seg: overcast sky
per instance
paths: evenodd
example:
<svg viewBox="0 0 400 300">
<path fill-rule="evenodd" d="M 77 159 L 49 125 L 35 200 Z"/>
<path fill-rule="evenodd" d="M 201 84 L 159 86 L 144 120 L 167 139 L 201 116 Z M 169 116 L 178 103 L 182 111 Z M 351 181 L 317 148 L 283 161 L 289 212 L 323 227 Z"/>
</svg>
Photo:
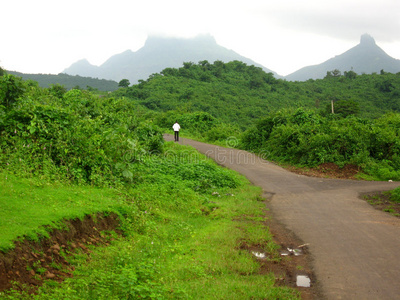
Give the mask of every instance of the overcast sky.
<svg viewBox="0 0 400 300">
<path fill-rule="evenodd" d="M 164 35 L 176 37 L 193 37 L 199 34 L 209 34 L 215 37 L 217 43 L 257 62 L 281 75 L 287 75 L 307 65 L 318 64 L 357 45 L 362 34 L 369 33 L 386 53 L 395 58 L 400 59 L 400 0 L 240 0 L 115 0 L 111 1 L 87 0 L 11 0 L 1 2 L 0 66 L 6 69 L 29 73 L 59 73 L 76 61 L 85 58 L 94 65 L 101 65 L 111 56 L 129 49 L 135 51 L 141 48 L 149 35 Z"/>
</svg>

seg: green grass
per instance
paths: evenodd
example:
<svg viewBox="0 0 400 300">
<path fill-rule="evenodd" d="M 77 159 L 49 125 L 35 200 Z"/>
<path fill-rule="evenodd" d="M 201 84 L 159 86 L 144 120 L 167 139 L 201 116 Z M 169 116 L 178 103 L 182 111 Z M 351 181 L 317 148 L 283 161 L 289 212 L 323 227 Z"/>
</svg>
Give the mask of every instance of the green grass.
<svg viewBox="0 0 400 300">
<path fill-rule="evenodd" d="M 121 197 L 115 190 L 101 189 L 88 186 L 67 186 L 59 184 L 46 184 L 37 179 L 22 179 L 10 174 L 0 173 L 0 250 L 6 251 L 14 247 L 13 241 L 22 238 L 37 240 L 39 236 L 47 236 L 48 232 L 45 226 L 55 227 L 60 226 L 63 219 L 67 219 L 82 218 L 86 215 L 98 212 L 113 211 L 117 212 L 122 206 Z"/>
<path fill-rule="evenodd" d="M 146 221 L 147 229 L 142 234 L 132 230 L 128 238 L 121 238 L 108 247 L 93 249 L 90 264 L 85 256 L 77 257 L 71 262 L 77 267 L 73 278 L 69 278 L 61 286 L 44 285 L 37 296 L 30 296 L 34 299 L 205 299 L 299 299 L 298 293 L 289 288 L 275 286 L 274 274 L 261 274 L 259 264 L 249 251 L 239 248 L 241 241 L 251 245 L 257 245 L 274 256 L 276 245 L 271 242 L 271 236 L 264 222 L 264 203 L 259 200 L 260 189 L 246 184 L 239 189 L 223 191 L 235 193 L 235 197 L 224 194 L 220 197 L 205 196 L 219 208 L 206 215 L 199 213 L 195 215 L 188 214 L 186 209 L 172 211 L 162 216 L 152 213 Z"/>
<path fill-rule="evenodd" d="M 79 254 L 69 258 L 75 269 L 74 276 L 59 284 L 50 281 L 38 289 L 37 295 L 25 295 L 15 291 L 0 294 L 4 299 L 231 299 L 299 299 L 299 294 L 294 289 L 275 285 L 274 275 L 262 272 L 256 258 L 241 245 L 256 246 L 268 253 L 269 259 L 276 261 L 278 247 L 273 241 L 265 221 L 265 203 L 260 199 L 261 189 L 253 186 L 244 178 L 233 171 L 216 167 L 215 163 L 203 157 L 192 164 L 190 158 L 193 154 L 189 148 L 167 142 L 167 150 L 181 157 L 172 164 L 165 158 L 154 159 L 138 172 L 140 179 L 124 195 L 124 203 L 112 190 L 57 186 L 57 192 L 54 186 L 34 187 L 30 181 L 13 180 L 6 189 L 16 191 L 8 194 L 33 193 L 24 200 L 42 198 L 35 212 L 39 217 L 44 213 L 47 217 L 31 225 L 34 233 L 41 224 L 53 222 L 59 218 L 83 214 L 90 211 L 122 207 L 126 211 L 122 226 L 126 233 L 107 247 L 92 247 L 90 262 L 85 254 Z M 196 183 L 199 179 L 215 183 L 217 186 L 198 190 Z M 15 197 L 15 209 L 25 210 L 26 206 Z M 66 201 L 74 203 L 75 208 L 67 214 Z M 57 208 L 50 212 L 42 208 L 44 204 Z M 222 182 L 237 185 L 232 188 L 219 186 Z M 72 200 L 68 200 L 71 193 L 78 193 Z M 191 174 L 191 179 L 185 179 L 187 174 Z M 178 174 L 182 174 L 182 178 L 177 178 Z M 55 211 L 60 213 L 56 218 Z"/>
</svg>

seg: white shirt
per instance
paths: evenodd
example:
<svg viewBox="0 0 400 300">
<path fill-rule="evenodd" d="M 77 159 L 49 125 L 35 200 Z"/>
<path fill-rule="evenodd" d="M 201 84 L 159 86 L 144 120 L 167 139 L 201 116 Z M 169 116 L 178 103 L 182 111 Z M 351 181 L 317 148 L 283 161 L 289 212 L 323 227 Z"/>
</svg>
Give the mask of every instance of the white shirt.
<svg viewBox="0 0 400 300">
<path fill-rule="evenodd" d="M 180 129 L 180 125 L 177 123 L 175 123 L 172 127 L 174 131 L 179 131 Z"/>
</svg>

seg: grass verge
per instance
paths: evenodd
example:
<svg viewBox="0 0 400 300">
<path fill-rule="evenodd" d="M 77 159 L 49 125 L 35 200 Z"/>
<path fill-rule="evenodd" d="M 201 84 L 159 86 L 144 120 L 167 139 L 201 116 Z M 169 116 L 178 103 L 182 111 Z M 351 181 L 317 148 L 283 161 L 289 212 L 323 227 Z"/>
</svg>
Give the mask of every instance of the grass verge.
<svg viewBox="0 0 400 300">
<path fill-rule="evenodd" d="M 65 220 L 78 218 L 82 219 L 86 215 L 101 212 L 113 212 L 120 214 L 126 206 L 121 196 L 117 191 L 110 189 L 103 189 L 86 186 L 68 186 L 56 183 L 52 184 L 43 182 L 36 178 L 26 179 L 17 178 L 14 174 L 0 173 L 0 230 L 1 234 L 0 243 L 0 250 L 6 252 L 14 247 L 13 241 L 23 238 L 31 240 L 37 240 L 41 237 L 48 237 L 48 228 L 58 228 L 62 224 L 61 220 Z"/>
<path fill-rule="evenodd" d="M 278 261 L 277 246 L 274 242 L 266 224 L 265 203 L 260 199 L 261 189 L 253 186 L 243 177 L 230 170 L 222 169 L 203 157 L 192 164 L 193 152 L 190 148 L 170 143 L 167 147 L 168 157 L 145 162 L 147 166 L 137 170 L 137 181 L 122 197 L 109 190 L 97 190 L 102 197 L 77 197 L 81 202 L 74 214 L 89 210 L 115 208 L 125 213 L 122 225 L 125 234 L 107 247 L 93 247 L 89 257 L 82 253 L 69 258 L 70 263 L 75 267 L 73 278 L 68 278 L 61 284 L 47 280 L 34 295 L 12 290 L 0 295 L 6 299 L 193 299 L 300 299 L 299 293 L 295 290 L 284 286 L 275 286 L 275 274 L 262 272 L 257 258 L 242 245 L 254 246 L 266 253 L 268 260 Z M 79 188 L 57 186 L 57 190 L 64 190 L 61 195 L 68 195 L 73 191 L 84 194 Z M 46 219 L 36 222 L 36 226 L 44 222 L 50 223 L 57 219 L 50 213 Z M 63 203 L 67 197 L 53 196 L 55 208 L 58 200 Z M 45 194 L 55 187 L 49 187 Z M 59 209 L 66 215 L 67 210 Z M 43 202 L 38 206 L 49 205 Z M 36 230 L 32 224 L 32 233 Z"/>
</svg>

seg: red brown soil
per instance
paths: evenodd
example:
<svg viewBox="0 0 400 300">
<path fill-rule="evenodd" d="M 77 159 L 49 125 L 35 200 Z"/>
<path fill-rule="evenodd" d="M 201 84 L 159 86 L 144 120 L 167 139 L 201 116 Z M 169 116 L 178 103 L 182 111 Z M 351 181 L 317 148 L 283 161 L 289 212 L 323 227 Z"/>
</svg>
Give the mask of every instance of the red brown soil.
<svg viewBox="0 0 400 300">
<path fill-rule="evenodd" d="M 390 196 L 388 192 L 370 192 L 372 193 L 367 193 L 361 196 L 361 198 L 365 200 L 370 204 L 376 209 L 389 213 L 399 218 L 400 216 L 400 203 L 392 201 L 391 202 Z"/>
<path fill-rule="evenodd" d="M 273 236 L 274 241 L 280 248 L 274 253 L 265 258 L 254 258 L 260 265 L 260 274 L 268 274 L 273 273 L 275 277 L 275 285 L 291 287 L 299 292 L 302 300 L 322 299 L 322 294 L 320 288 L 314 274 L 312 267 L 312 257 L 308 251 L 308 247 L 292 233 L 279 224 L 270 217 L 267 222 L 268 227 Z M 296 282 L 297 278 L 297 275 L 305 275 L 309 277 L 312 283 L 310 287 L 298 287 Z M 250 252 L 262 252 L 262 245 L 250 245 L 244 242 L 240 243 L 240 248 L 248 250 Z M 281 256 L 280 252 L 288 249 L 289 248 L 294 249 L 298 248 L 302 250 L 302 255 L 296 256 L 295 255 Z"/>
<path fill-rule="evenodd" d="M 89 255 L 91 245 L 107 245 L 111 237 L 103 231 L 118 231 L 119 221 L 117 215 L 113 214 L 105 216 L 100 214 L 96 216 L 86 216 L 83 220 L 77 219 L 65 221 L 66 230 L 51 230 L 49 238 L 44 238 L 38 241 L 30 241 L 26 239 L 20 242 L 15 242 L 15 248 L 6 253 L 0 252 L 0 292 L 13 287 L 12 282 L 18 283 L 14 288 L 20 287 L 24 285 L 32 292 L 47 279 L 55 280 L 59 282 L 68 277 L 71 277 L 75 267 L 70 265 L 66 259 L 67 256 L 80 250 Z"/>
<path fill-rule="evenodd" d="M 328 178 L 346 179 L 350 179 L 354 180 L 357 179 L 356 176 L 361 170 L 359 166 L 349 164 L 341 168 L 337 165 L 333 163 L 325 163 L 313 168 L 302 168 L 290 166 L 283 166 L 288 170 L 294 173 L 313 177 Z"/>
</svg>

